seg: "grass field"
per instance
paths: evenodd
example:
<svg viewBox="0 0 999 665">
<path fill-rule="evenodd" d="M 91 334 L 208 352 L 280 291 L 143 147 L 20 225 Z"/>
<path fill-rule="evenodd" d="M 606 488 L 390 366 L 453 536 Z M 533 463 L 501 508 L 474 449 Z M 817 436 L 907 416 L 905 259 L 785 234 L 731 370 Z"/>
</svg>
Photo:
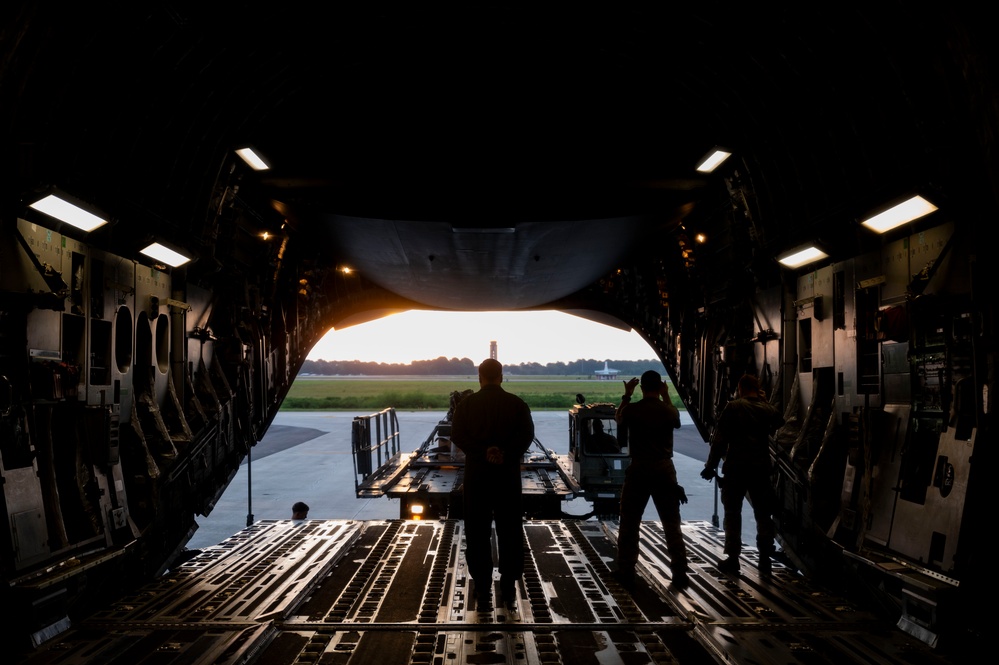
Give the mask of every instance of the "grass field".
<svg viewBox="0 0 999 665">
<path fill-rule="evenodd" d="M 281 408 L 285 410 L 378 410 L 389 407 L 411 410 L 447 410 L 450 406 L 450 395 L 453 391 L 478 390 L 477 377 L 469 375 L 446 377 L 323 377 L 313 376 L 296 378 Z M 505 379 L 504 388 L 524 399 L 533 410 L 568 409 L 573 405 L 577 394 L 584 395 L 587 403 L 609 402 L 617 404 L 623 391 L 622 380 L 604 381 L 580 377 L 528 377 L 512 376 Z M 682 404 L 671 389 L 673 404 L 682 409 Z"/>
</svg>

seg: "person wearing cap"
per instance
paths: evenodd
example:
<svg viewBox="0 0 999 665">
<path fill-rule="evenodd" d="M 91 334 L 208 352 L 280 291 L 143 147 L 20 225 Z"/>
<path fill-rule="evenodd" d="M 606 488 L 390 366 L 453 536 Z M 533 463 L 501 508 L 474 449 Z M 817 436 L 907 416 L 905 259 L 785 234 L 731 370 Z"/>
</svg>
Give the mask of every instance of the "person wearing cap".
<svg viewBox="0 0 999 665">
<path fill-rule="evenodd" d="M 758 570 L 762 577 L 770 577 L 772 569 L 771 557 L 775 549 L 775 527 L 772 516 L 776 508 L 776 499 L 771 479 L 772 468 L 768 438 L 784 423 L 784 419 L 775 407 L 767 402 L 757 377 L 751 374 L 743 374 L 737 385 L 737 398 L 727 403 L 711 436 L 709 457 L 700 475 L 707 481 L 717 477 L 717 465 L 724 457 L 723 476 L 718 478 L 724 512 L 723 527 L 725 535 L 724 553 L 727 557 L 716 566 L 722 573 L 737 573 L 740 568 L 739 560 L 742 544 L 742 510 L 744 497 L 749 496 L 756 523 L 759 558 Z"/>
<path fill-rule="evenodd" d="M 534 440 L 534 423 L 529 406 L 519 397 L 504 390 L 502 365 L 494 358 L 483 360 L 478 369 L 480 389 L 461 398 L 455 406 L 452 419 L 451 440 L 466 456 L 462 483 L 466 562 L 479 611 L 491 608 L 493 564 L 491 541 L 492 525 L 495 520 L 501 596 L 504 604 L 512 610 L 515 604 L 517 582 L 524 574 L 524 544 L 521 467 L 523 456 Z"/>
<path fill-rule="evenodd" d="M 650 370 L 624 383 L 624 394 L 614 416 L 621 430 L 626 430 L 631 461 L 625 473 L 625 480 L 621 491 L 616 577 L 627 588 L 633 587 L 639 552 L 639 533 L 641 521 L 650 497 L 656 507 L 666 537 L 673 587 L 681 589 L 688 585 L 686 549 L 681 530 L 680 504 L 688 502 L 684 490 L 678 483 L 673 460 L 673 431 L 681 426 L 679 412 L 669 398 L 668 388 L 657 371 Z M 632 403 L 632 394 L 639 384 L 642 391 L 642 399 Z"/>
</svg>

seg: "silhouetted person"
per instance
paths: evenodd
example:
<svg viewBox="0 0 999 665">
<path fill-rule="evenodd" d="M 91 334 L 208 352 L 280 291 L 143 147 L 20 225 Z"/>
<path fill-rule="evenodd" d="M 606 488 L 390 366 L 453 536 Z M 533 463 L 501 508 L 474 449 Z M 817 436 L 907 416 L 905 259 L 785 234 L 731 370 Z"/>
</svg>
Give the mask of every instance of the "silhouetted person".
<svg viewBox="0 0 999 665">
<path fill-rule="evenodd" d="M 742 509 L 744 497 L 748 495 L 753 509 L 756 524 L 760 574 L 768 577 L 771 573 L 771 557 L 774 551 L 775 526 L 771 518 L 777 506 L 771 478 L 772 468 L 769 447 L 769 438 L 785 421 L 775 407 L 766 402 L 757 377 L 745 373 L 737 384 L 737 397 L 725 406 L 712 437 L 708 459 L 700 475 L 707 480 L 716 478 L 719 461 L 725 459 L 722 469 L 723 476 L 718 478 L 724 512 L 725 551 L 726 557 L 717 567 L 724 573 L 737 573 L 740 567 L 739 561 L 742 545 Z"/>
<path fill-rule="evenodd" d="M 480 389 L 460 400 L 453 411 L 451 442 L 464 452 L 463 507 L 468 571 L 473 583 L 478 606 L 482 608 L 491 606 L 493 564 L 491 542 L 492 523 L 495 519 L 501 594 L 504 602 L 510 607 L 514 604 L 516 583 L 523 575 L 524 553 L 521 465 L 523 456 L 534 439 L 534 425 L 529 406 L 521 399 L 500 387 L 503 380 L 502 366 L 496 359 L 487 359 L 480 364 L 478 371 Z"/>
<path fill-rule="evenodd" d="M 620 426 L 618 431 L 626 430 L 631 461 L 627 468 L 621 494 L 617 560 L 617 577 L 626 588 L 633 587 L 639 552 L 639 529 L 649 498 L 654 502 L 664 530 L 669 554 L 673 587 L 682 588 L 688 585 L 686 549 L 681 530 L 680 504 L 688 502 L 684 490 L 678 484 L 673 459 L 673 431 L 681 426 L 678 410 L 670 401 L 667 387 L 658 372 L 651 370 L 643 373 L 640 381 L 643 398 L 636 402 L 631 402 L 631 396 L 639 382 L 637 377 L 624 383 L 625 391 L 615 417 Z"/>
<path fill-rule="evenodd" d="M 303 520 L 308 518 L 309 506 L 305 503 L 300 501 L 293 504 L 292 509 L 292 520 Z"/>
<path fill-rule="evenodd" d="M 619 453 L 620 450 L 617 439 L 611 434 L 605 431 L 603 420 L 595 419 L 591 421 L 593 431 L 587 442 L 587 452 L 592 453 Z"/>
</svg>

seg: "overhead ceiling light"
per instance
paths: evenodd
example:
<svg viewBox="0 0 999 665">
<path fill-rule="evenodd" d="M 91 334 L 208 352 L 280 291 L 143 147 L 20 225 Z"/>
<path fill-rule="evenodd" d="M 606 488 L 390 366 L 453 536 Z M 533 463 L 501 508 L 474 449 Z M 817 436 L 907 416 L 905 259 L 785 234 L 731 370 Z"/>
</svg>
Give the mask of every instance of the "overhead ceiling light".
<svg viewBox="0 0 999 665">
<path fill-rule="evenodd" d="M 778 256 L 777 261 L 786 267 L 794 269 L 827 258 L 829 255 L 814 245 L 807 245 L 795 248 Z"/>
<path fill-rule="evenodd" d="M 897 227 L 926 215 L 937 210 L 936 206 L 921 196 L 915 195 L 892 207 L 863 221 L 862 225 L 878 233 L 885 233 Z"/>
<path fill-rule="evenodd" d="M 236 154 L 240 156 L 250 167 L 257 171 L 268 170 L 270 169 L 270 165 L 252 149 L 247 147 L 236 150 Z"/>
<path fill-rule="evenodd" d="M 32 208 L 62 221 L 86 232 L 90 232 L 99 227 L 108 223 L 108 221 L 55 194 L 50 194 L 28 205 Z"/>
<path fill-rule="evenodd" d="M 177 251 L 169 248 L 158 242 L 153 242 L 139 252 L 170 266 L 175 268 L 188 263 L 191 259 Z"/>
<path fill-rule="evenodd" d="M 713 171 L 724 162 L 727 158 L 731 156 L 731 152 L 721 148 L 713 148 L 701 161 L 696 168 L 697 172 L 709 173 Z"/>
</svg>

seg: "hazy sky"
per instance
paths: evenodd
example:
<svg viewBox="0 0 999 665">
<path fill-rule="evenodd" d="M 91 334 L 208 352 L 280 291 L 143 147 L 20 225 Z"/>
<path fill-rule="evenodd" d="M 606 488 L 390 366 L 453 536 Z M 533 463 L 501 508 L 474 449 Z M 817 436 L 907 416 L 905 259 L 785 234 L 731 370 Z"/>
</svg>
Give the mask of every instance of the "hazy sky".
<svg viewBox="0 0 999 665">
<path fill-rule="evenodd" d="M 568 362 L 583 359 L 643 360 L 656 358 L 656 354 L 637 332 L 627 332 L 560 312 L 478 312 L 468 313 L 410 311 L 328 333 L 309 353 L 308 358 L 314 360 L 356 360 L 369 362 L 402 363 L 439 358 L 468 358 L 477 363 L 489 356 L 490 341 L 497 341 L 499 360 L 505 364 Z"/>
</svg>

